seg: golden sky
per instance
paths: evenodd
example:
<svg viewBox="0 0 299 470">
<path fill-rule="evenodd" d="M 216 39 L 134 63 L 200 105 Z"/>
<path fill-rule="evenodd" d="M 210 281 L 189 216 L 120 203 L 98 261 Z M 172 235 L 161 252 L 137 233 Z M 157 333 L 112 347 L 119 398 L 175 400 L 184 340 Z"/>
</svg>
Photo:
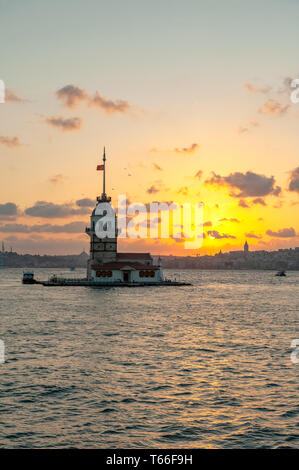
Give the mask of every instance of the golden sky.
<svg viewBox="0 0 299 470">
<path fill-rule="evenodd" d="M 299 104 L 291 102 L 291 80 L 299 77 L 297 54 L 299 4 L 288 0 L 282 10 L 280 1 L 227 2 L 181 1 L 88 1 L 41 2 L 30 0 L 25 3 L 1 0 L 0 39 L 3 46 L 0 77 L 6 85 L 6 102 L 0 104 L 0 237 L 7 247 L 23 253 L 77 253 L 88 248 L 88 236 L 83 234 L 97 195 L 101 194 L 101 175 L 95 171 L 105 144 L 107 155 L 107 190 L 115 205 L 119 194 L 126 194 L 130 202 L 146 204 L 155 201 L 203 203 L 205 236 L 202 247 L 195 251 L 184 249 L 184 240 L 123 239 L 118 243 L 121 250 L 150 251 L 154 254 L 194 255 L 239 249 L 247 239 L 252 250 L 298 246 L 299 163 L 298 155 Z"/>
</svg>

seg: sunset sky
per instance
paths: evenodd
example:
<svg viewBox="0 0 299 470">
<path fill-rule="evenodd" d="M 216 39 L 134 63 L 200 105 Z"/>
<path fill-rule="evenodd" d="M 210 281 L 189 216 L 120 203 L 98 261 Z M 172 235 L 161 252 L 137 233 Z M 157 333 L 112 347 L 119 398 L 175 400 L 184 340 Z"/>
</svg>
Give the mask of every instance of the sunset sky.
<svg viewBox="0 0 299 470">
<path fill-rule="evenodd" d="M 126 194 L 130 202 L 147 203 L 152 201 L 203 202 L 205 239 L 199 253 L 206 254 L 240 249 L 247 239 L 251 250 L 274 249 L 299 246 L 299 105 L 290 100 L 292 79 L 299 78 L 298 47 L 299 0 L 255 0 L 248 2 L 237 0 L 151 0 L 59 0 L 14 0 L 0 0 L 1 78 L 6 84 L 6 102 L 0 105 L 0 238 L 8 249 L 24 253 L 70 254 L 88 250 L 89 237 L 83 233 L 97 195 L 101 193 L 101 175 L 96 170 L 105 144 L 107 155 L 107 190 L 116 204 L 118 194 Z M 195 255 L 185 248 L 182 240 L 123 239 L 118 245 L 122 251 L 150 251 L 154 254 Z"/>
</svg>

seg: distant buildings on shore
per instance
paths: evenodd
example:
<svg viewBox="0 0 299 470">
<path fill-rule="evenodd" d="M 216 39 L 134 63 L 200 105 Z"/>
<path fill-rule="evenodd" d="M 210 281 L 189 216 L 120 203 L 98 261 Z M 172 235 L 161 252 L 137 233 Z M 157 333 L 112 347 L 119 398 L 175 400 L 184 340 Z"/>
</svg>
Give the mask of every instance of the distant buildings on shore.
<svg viewBox="0 0 299 470">
<path fill-rule="evenodd" d="M 36 255 L 26 254 L 22 255 L 12 251 L 2 251 L 0 254 L 0 264 L 2 267 L 35 268 L 86 268 L 88 258 L 88 254 L 84 251 L 78 255 L 66 255 L 62 256 L 56 255 L 53 256 L 49 255 Z"/>
<path fill-rule="evenodd" d="M 255 269 L 259 270 L 278 269 L 282 269 L 299 270 L 299 247 L 287 249 L 280 249 L 276 251 L 268 251 L 264 250 L 256 251 L 250 251 L 248 243 L 246 242 L 243 250 L 235 251 L 224 253 L 220 250 L 217 254 L 213 255 L 195 256 L 161 256 L 162 264 L 163 268 L 186 269 Z M 4 267 L 35 268 L 41 267 L 50 268 L 67 268 L 71 267 L 82 268 L 86 268 L 88 258 L 88 254 L 84 251 L 78 255 L 53 256 L 47 255 L 34 255 L 26 254 L 22 255 L 12 251 L 2 251 L 0 254 L 0 264 Z"/>
<path fill-rule="evenodd" d="M 264 270 L 273 269 L 284 269 L 299 270 L 299 247 L 286 249 L 280 249 L 276 251 L 268 251 L 264 250 L 254 251 L 250 251 L 246 240 L 243 250 L 224 253 L 221 250 L 216 254 L 212 256 L 208 255 L 193 257 L 189 256 L 187 257 L 165 256 L 161 257 L 164 268 L 198 269 L 251 269 Z"/>
</svg>

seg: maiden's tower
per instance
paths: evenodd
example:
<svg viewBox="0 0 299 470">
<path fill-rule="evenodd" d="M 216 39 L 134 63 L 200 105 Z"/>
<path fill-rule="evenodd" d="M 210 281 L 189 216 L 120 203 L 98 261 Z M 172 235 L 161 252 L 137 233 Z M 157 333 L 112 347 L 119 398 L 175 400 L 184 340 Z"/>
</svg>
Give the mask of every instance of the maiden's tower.
<svg viewBox="0 0 299 470">
<path fill-rule="evenodd" d="M 111 203 L 111 197 L 107 196 L 106 191 L 106 155 L 104 150 L 102 163 L 97 166 L 97 170 L 103 171 L 103 186 L 101 196 L 97 197 L 95 207 L 92 212 L 90 219 L 90 226 L 86 228 L 86 232 L 90 239 L 90 253 L 87 265 L 87 274 L 85 278 L 62 278 L 55 275 L 51 276 L 48 281 L 43 281 L 33 280 L 33 272 L 32 279 L 34 284 L 41 284 L 45 286 L 79 286 L 102 287 L 132 287 L 155 286 L 174 286 L 191 285 L 184 282 L 165 280 L 160 261 L 156 265 L 150 253 L 122 253 L 117 251 L 117 241 L 118 235 L 117 220 L 117 216 Z"/>
<path fill-rule="evenodd" d="M 107 196 L 106 191 L 106 155 L 104 148 L 103 159 L 103 163 L 97 166 L 97 170 L 103 171 L 103 190 L 101 196 L 97 197 L 96 205 L 91 215 L 90 227 L 86 228 L 86 232 L 90 238 L 90 255 L 87 266 L 87 279 L 94 282 L 103 283 L 123 283 L 127 284 L 142 283 L 160 283 L 164 281 L 164 277 L 160 263 L 154 265 L 153 259 L 150 253 L 121 253 L 117 251 L 117 238 L 118 234 L 117 223 L 117 216 L 111 204 L 111 197 Z"/>
</svg>

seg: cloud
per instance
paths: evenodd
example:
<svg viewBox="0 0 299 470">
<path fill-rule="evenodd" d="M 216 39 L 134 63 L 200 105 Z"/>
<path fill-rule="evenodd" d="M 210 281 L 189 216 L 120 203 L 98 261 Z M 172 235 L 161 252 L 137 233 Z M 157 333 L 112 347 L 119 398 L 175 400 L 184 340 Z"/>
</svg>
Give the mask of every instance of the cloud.
<svg viewBox="0 0 299 470">
<path fill-rule="evenodd" d="M 189 147 L 180 148 L 176 148 L 175 147 L 174 152 L 179 153 L 192 153 L 196 151 L 199 148 L 199 144 L 195 143 L 194 143 L 189 146 Z"/>
<path fill-rule="evenodd" d="M 171 150 L 164 150 L 156 148 L 158 147 L 153 147 L 149 149 L 149 152 L 154 153 L 158 153 L 156 152 L 162 153 L 166 153 L 173 152 L 181 154 L 189 154 L 193 153 L 200 148 L 200 145 L 198 143 L 194 143 L 189 146 L 190 147 L 175 148 Z"/>
<path fill-rule="evenodd" d="M 251 203 L 258 204 L 265 206 L 267 205 L 263 199 L 261 198 L 257 198 L 251 201 L 253 202 Z"/>
<path fill-rule="evenodd" d="M 271 116 L 277 115 L 281 115 L 285 114 L 290 106 L 289 104 L 288 104 L 284 106 L 282 104 L 277 101 L 273 99 L 268 99 L 258 110 L 258 112 L 262 114 L 273 115 Z"/>
<path fill-rule="evenodd" d="M 152 201 L 151 203 L 147 203 L 146 206 L 148 211 L 150 211 L 150 204 L 158 204 L 160 209 L 160 211 L 168 211 L 170 206 L 171 208 L 174 204 L 175 208 L 179 208 L 179 204 L 178 206 L 174 201 Z M 152 212 L 157 212 L 154 210 L 152 210 Z"/>
<path fill-rule="evenodd" d="M 16 95 L 14 91 L 10 90 L 7 89 L 5 92 L 5 100 L 6 102 L 15 103 L 24 103 L 29 101 L 27 100 L 22 98 Z"/>
<path fill-rule="evenodd" d="M 8 219 L 17 215 L 18 211 L 17 205 L 15 203 L 7 202 L 9 203 L 0 204 L 0 219 Z"/>
<path fill-rule="evenodd" d="M 149 188 L 148 188 L 146 192 L 149 194 L 154 194 L 159 192 L 163 190 L 166 191 L 168 191 L 168 188 L 166 188 L 162 180 L 156 180 L 153 185 Z"/>
<path fill-rule="evenodd" d="M 88 98 L 87 92 L 83 89 L 78 87 L 71 84 L 65 86 L 57 91 L 56 90 L 56 94 L 57 98 L 61 100 L 65 106 L 69 108 L 73 108 L 78 104 Z"/>
<path fill-rule="evenodd" d="M 271 89 L 272 88 L 268 85 L 260 86 L 261 87 L 248 83 L 244 83 L 244 88 L 246 88 L 249 92 L 254 93 L 259 93 L 264 94 L 268 93 Z"/>
<path fill-rule="evenodd" d="M 157 163 L 153 163 L 153 166 L 155 170 L 159 171 L 163 171 L 163 170 Z"/>
<path fill-rule="evenodd" d="M 0 136 L 0 144 L 4 145 L 10 148 L 12 148 L 20 146 L 21 144 L 18 137 L 14 137 Z"/>
<path fill-rule="evenodd" d="M 279 208 L 283 207 L 284 203 L 282 200 L 279 200 L 276 204 L 272 206 L 272 207 L 276 209 L 281 209 Z"/>
<path fill-rule="evenodd" d="M 232 235 L 226 234 L 225 233 L 221 234 L 217 231 L 215 230 L 210 230 L 212 231 L 207 231 L 207 235 L 208 234 L 210 238 L 219 239 L 235 239 L 236 237 Z"/>
<path fill-rule="evenodd" d="M 247 203 L 247 202 L 243 200 L 239 200 L 238 206 L 244 208 L 250 208 L 250 207 Z"/>
<path fill-rule="evenodd" d="M 80 209 L 75 208 L 70 204 L 55 204 L 50 202 L 42 201 L 37 201 L 33 206 L 25 209 L 25 214 L 32 217 L 51 218 L 56 218 L 67 217 L 73 215 L 78 215 L 90 213 L 89 212 L 88 208 L 84 207 L 78 208 Z"/>
<path fill-rule="evenodd" d="M 34 232 L 41 233 L 83 233 L 86 227 L 86 223 L 81 221 L 72 222 L 67 224 L 61 225 L 44 224 L 38 225 L 14 224 L 10 224 L 0 225 L 0 232 L 11 233 L 30 233 Z"/>
<path fill-rule="evenodd" d="M 124 113 L 131 109 L 129 102 L 121 99 L 112 100 L 102 96 L 97 90 L 93 96 L 89 96 L 86 90 L 83 89 L 71 84 L 69 84 L 58 90 L 56 93 L 57 98 L 62 101 L 65 106 L 71 109 L 75 107 L 82 102 L 85 102 L 90 107 L 96 107 L 104 110 L 107 114 Z"/>
<path fill-rule="evenodd" d="M 130 109 L 130 104 L 126 101 L 120 99 L 114 100 L 108 99 L 102 96 L 97 92 L 96 92 L 93 97 L 89 99 L 89 106 L 97 107 L 104 110 L 107 114 L 122 113 L 120 114 L 124 113 Z"/>
<path fill-rule="evenodd" d="M 207 221 L 203 223 L 203 224 L 204 227 L 208 226 L 208 227 L 212 226 L 212 222 L 211 221 Z"/>
<path fill-rule="evenodd" d="M 189 188 L 187 186 L 183 186 L 185 187 L 180 187 L 182 188 L 178 189 L 177 193 L 180 194 L 184 195 L 182 196 L 187 196 L 189 193 Z"/>
<path fill-rule="evenodd" d="M 55 184 L 62 183 L 65 179 L 66 177 L 62 174 L 57 174 L 49 178 L 49 182 L 53 184 Z"/>
<path fill-rule="evenodd" d="M 245 133 L 249 131 L 249 128 L 247 127 L 242 126 L 238 126 L 237 132 L 240 134 L 241 134 Z"/>
<path fill-rule="evenodd" d="M 257 197 L 269 195 L 271 194 L 277 196 L 281 193 L 281 188 L 277 186 L 275 188 L 275 180 L 273 176 L 269 177 L 262 175 L 257 174 L 250 171 L 248 171 L 244 174 L 245 173 L 236 172 L 224 177 L 216 174 L 213 171 L 213 176 L 205 181 L 206 184 L 222 186 L 227 186 L 233 189 L 237 189 L 241 192 L 229 194 L 233 197 Z"/>
<path fill-rule="evenodd" d="M 240 221 L 236 218 L 222 218 L 218 220 L 221 222 L 227 221 L 229 222 L 236 223 L 240 223 Z"/>
<path fill-rule="evenodd" d="M 195 173 L 194 178 L 201 179 L 203 172 L 202 170 L 198 170 L 196 174 Z"/>
<path fill-rule="evenodd" d="M 239 134 L 243 134 L 249 132 L 251 129 L 259 126 L 259 122 L 254 120 L 250 120 L 245 126 L 239 126 L 237 130 Z"/>
<path fill-rule="evenodd" d="M 267 229 L 266 234 L 273 237 L 283 238 L 287 238 L 296 237 L 296 233 L 294 229 L 295 228 L 289 227 L 291 228 L 284 228 L 277 231 L 268 230 Z"/>
<path fill-rule="evenodd" d="M 294 191 L 298 193 L 299 193 L 299 167 L 297 167 L 290 172 L 290 176 L 288 190 L 290 191 Z"/>
<path fill-rule="evenodd" d="M 157 186 L 153 185 L 151 187 L 147 189 L 147 193 L 150 194 L 154 194 L 159 192 L 160 190 Z"/>
<path fill-rule="evenodd" d="M 95 205 L 95 201 L 89 198 L 84 198 L 76 201 L 76 205 L 80 207 L 94 207 Z"/>
<path fill-rule="evenodd" d="M 295 78 L 299 75 L 296 75 L 296 77 L 293 77 L 293 78 L 288 76 L 283 79 L 283 84 L 282 88 L 278 89 L 278 93 L 285 93 L 289 94 L 295 89 L 291 86 L 293 79 Z"/>
<path fill-rule="evenodd" d="M 257 235 L 252 232 L 248 233 L 245 233 L 245 236 L 248 238 L 261 239 L 262 237 L 261 235 Z"/>
<path fill-rule="evenodd" d="M 81 128 L 82 123 L 82 119 L 77 117 L 70 118 L 56 117 L 51 117 L 45 119 L 46 122 L 54 127 L 58 128 L 63 131 L 67 131 L 78 130 Z"/>
</svg>

